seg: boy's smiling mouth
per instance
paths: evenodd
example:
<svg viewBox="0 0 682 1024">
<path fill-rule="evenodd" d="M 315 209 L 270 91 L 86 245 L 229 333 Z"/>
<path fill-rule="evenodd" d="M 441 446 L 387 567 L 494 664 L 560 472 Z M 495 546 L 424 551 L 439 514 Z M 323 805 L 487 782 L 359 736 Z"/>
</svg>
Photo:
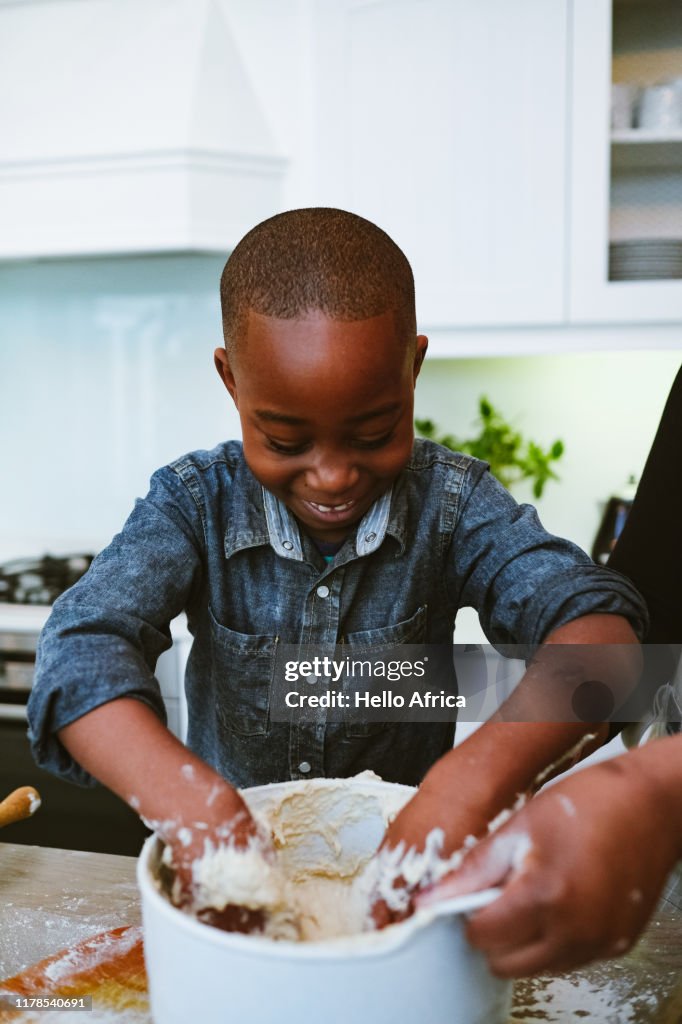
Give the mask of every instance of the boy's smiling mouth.
<svg viewBox="0 0 682 1024">
<path fill-rule="evenodd" d="M 356 505 L 356 500 L 351 500 L 344 503 L 333 505 L 326 505 L 311 501 L 305 502 L 321 513 L 338 512 L 343 512 L 351 508 Z"/>
<path fill-rule="evenodd" d="M 309 515 L 318 522 L 342 524 L 352 521 L 356 517 L 359 501 L 355 499 L 334 505 L 328 505 L 301 498 L 301 503 Z"/>
</svg>

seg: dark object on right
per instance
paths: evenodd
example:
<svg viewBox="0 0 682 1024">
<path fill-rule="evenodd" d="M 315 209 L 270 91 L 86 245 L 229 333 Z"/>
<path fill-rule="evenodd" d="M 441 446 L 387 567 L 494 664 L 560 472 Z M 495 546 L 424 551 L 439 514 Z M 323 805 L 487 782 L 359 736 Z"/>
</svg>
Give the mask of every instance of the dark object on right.
<svg viewBox="0 0 682 1024">
<path fill-rule="evenodd" d="M 628 517 L 607 565 L 627 576 L 636 586 L 646 601 L 651 621 L 644 643 L 655 646 L 645 649 L 645 678 L 652 687 L 652 692 L 672 678 L 682 650 L 682 531 L 680 510 L 682 506 L 682 368 L 679 369 L 667 401 Z M 671 722 L 670 732 L 680 727 Z"/>
</svg>

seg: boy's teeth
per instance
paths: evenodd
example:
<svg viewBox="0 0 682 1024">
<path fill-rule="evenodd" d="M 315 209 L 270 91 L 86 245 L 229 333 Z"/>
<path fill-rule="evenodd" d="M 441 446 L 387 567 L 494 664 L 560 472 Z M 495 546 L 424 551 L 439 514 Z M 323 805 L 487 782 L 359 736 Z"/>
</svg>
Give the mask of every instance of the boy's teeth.
<svg viewBox="0 0 682 1024">
<path fill-rule="evenodd" d="M 324 505 L 318 503 L 312 502 L 311 503 L 314 507 L 323 512 L 334 511 L 343 511 L 350 507 L 352 503 L 350 501 L 345 503 L 334 506 L 330 506 Z"/>
</svg>

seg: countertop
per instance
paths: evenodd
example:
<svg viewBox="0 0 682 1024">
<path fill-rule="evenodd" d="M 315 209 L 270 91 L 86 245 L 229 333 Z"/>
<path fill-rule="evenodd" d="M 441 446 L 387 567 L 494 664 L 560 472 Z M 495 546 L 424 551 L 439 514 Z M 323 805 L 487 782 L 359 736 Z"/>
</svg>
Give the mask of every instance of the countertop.
<svg viewBox="0 0 682 1024">
<path fill-rule="evenodd" d="M 42 958 L 104 930 L 140 922 L 140 906 L 135 880 L 135 858 L 0 843 L 0 978 L 9 977 Z M 623 1024 L 679 1024 L 682 1020 L 682 914 L 661 903 L 636 948 L 624 958 L 602 962 L 585 969 L 561 975 L 545 976 L 517 983 L 509 1024 L 533 1024 L 537 1022 Z"/>
<path fill-rule="evenodd" d="M 131 857 L 52 849 L 44 847 L 0 843 L 0 979 L 10 977 L 45 957 L 95 934 L 117 926 L 139 924 L 141 920 L 139 897 L 135 877 L 136 859 Z"/>
</svg>

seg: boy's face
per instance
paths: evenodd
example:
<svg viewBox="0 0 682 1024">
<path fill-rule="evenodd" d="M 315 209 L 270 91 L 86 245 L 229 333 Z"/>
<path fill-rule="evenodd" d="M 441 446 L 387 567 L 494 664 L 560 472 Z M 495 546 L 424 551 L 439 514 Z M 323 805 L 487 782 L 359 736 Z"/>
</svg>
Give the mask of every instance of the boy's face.
<svg viewBox="0 0 682 1024">
<path fill-rule="evenodd" d="M 238 351 L 229 358 L 224 348 L 215 350 L 216 367 L 240 414 L 245 458 L 253 474 L 265 488 L 284 501 L 311 536 L 331 542 L 341 541 L 405 467 L 411 453 L 413 438 L 413 389 L 427 346 L 427 338 L 419 336 L 415 347 L 397 336 L 391 311 L 363 321 L 339 322 L 316 310 L 302 319 L 275 319 L 251 311 Z"/>
</svg>

